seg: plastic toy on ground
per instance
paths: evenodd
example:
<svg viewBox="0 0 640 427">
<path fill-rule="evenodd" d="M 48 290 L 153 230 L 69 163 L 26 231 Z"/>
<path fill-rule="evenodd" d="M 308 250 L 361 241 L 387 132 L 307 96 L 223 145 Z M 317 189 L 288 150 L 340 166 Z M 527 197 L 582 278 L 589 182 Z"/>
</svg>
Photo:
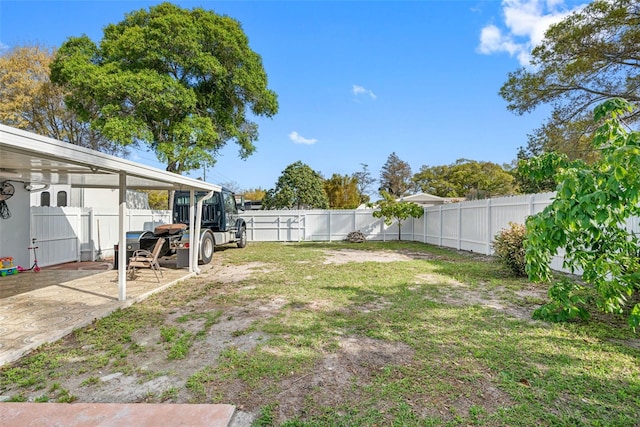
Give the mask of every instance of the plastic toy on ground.
<svg viewBox="0 0 640 427">
<path fill-rule="evenodd" d="M 18 267 L 9 267 L 7 268 L 1 268 L 0 271 L 0 276 L 3 277 L 10 275 L 17 274 L 18 272 Z"/>
</svg>

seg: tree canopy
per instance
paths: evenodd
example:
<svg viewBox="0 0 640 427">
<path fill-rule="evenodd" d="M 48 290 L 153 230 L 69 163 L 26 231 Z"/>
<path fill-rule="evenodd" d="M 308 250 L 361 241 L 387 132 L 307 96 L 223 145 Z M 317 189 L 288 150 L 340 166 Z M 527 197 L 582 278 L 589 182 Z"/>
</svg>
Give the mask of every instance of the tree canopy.
<svg viewBox="0 0 640 427">
<path fill-rule="evenodd" d="M 250 115 L 272 117 L 278 110 L 276 94 L 267 88 L 267 76 L 260 56 L 249 47 L 249 42 L 238 21 L 201 8 L 183 9 L 170 3 L 162 3 L 147 10 L 143 9 L 127 14 L 121 23 L 108 25 L 104 30 L 99 46 L 86 36 L 70 37 L 58 51 L 51 67 L 53 81 L 71 90 L 66 104 L 108 138 L 123 145 L 143 143 L 156 153 L 159 160 L 166 163 L 166 170 L 178 173 L 186 172 L 214 162 L 216 152 L 230 140 L 238 144 L 240 157 L 245 158 L 253 153 L 258 135 L 258 125 L 250 120 Z"/>
<path fill-rule="evenodd" d="M 519 191 L 523 193 L 528 194 L 555 191 L 559 182 L 555 181 L 559 176 L 560 169 L 571 167 L 580 167 L 584 166 L 584 162 L 578 159 L 570 161 L 566 155 L 552 151 L 546 152 L 534 157 L 519 160 L 514 173 L 515 180 Z"/>
<path fill-rule="evenodd" d="M 472 199 L 507 195 L 516 193 L 514 177 L 501 166 L 491 162 L 482 162 L 464 159 L 460 159 L 450 165 L 443 165 L 430 167 L 425 165 L 421 167 L 420 171 L 414 175 L 413 181 L 423 192 L 442 197 L 466 197 Z"/>
<path fill-rule="evenodd" d="M 329 201 L 329 207 L 333 209 L 354 209 L 358 207 L 361 198 L 358 190 L 357 179 L 353 176 L 333 174 L 331 178 L 324 181 L 324 189 Z"/>
<path fill-rule="evenodd" d="M 329 205 L 328 199 L 323 187 L 324 181 L 322 176 L 301 161 L 299 161 L 287 166 L 278 179 L 275 188 L 268 190 L 263 200 L 263 209 L 327 209 Z"/>
<path fill-rule="evenodd" d="M 393 196 L 398 197 L 404 196 L 412 187 L 412 172 L 409 164 L 399 158 L 395 152 L 392 152 L 389 156 L 385 164 L 383 165 L 380 176 L 380 190 L 385 191 Z"/>
<path fill-rule="evenodd" d="M 125 154 L 126 150 L 118 144 L 111 143 L 99 133 L 80 121 L 76 114 L 65 107 L 64 101 L 65 89 L 51 83 L 49 67 L 54 55 L 53 49 L 34 44 L 30 45 L 16 46 L 4 52 L 0 57 L 0 123 L 22 129 L 62 141 L 112 154 Z"/>
<path fill-rule="evenodd" d="M 376 181 L 372 176 L 367 164 L 361 163 L 362 170 L 353 173 L 352 177 L 356 179 L 357 184 L 358 192 L 360 196 L 360 203 L 369 203 L 370 199 L 370 196 L 372 192 L 371 188 Z"/>
<path fill-rule="evenodd" d="M 527 270 L 531 280 L 551 282 L 553 278 L 549 265 L 551 258 L 561 248 L 565 248 L 564 266 L 572 271 L 581 273 L 583 284 L 566 279 L 553 284 L 549 290 L 550 302 L 534 312 L 535 317 L 551 320 L 563 320 L 589 317 L 589 306 L 594 305 L 603 312 L 627 315 L 631 328 L 640 327 L 640 303 L 630 306 L 640 291 L 640 238 L 627 228 L 629 218 L 640 214 L 640 132 L 627 132 L 621 122 L 621 116 L 628 114 L 633 106 L 621 99 L 612 99 L 595 108 L 595 122 L 601 123 L 603 118 L 608 118 L 596 133 L 592 145 L 602 151 L 602 159 L 592 166 L 580 161 L 559 170 L 556 180 L 559 184 L 554 201 L 540 213 L 527 219 L 527 237 L 525 241 Z"/>
<path fill-rule="evenodd" d="M 259 187 L 257 188 L 251 188 L 243 191 L 242 193 L 246 201 L 261 201 L 265 198 L 266 194 L 266 190 Z"/>
<path fill-rule="evenodd" d="M 528 150 L 533 156 L 539 151 L 557 151 L 567 154 L 570 159 L 579 158 L 594 162 L 598 155 L 597 150 L 590 144 L 591 136 L 598 126 L 591 119 L 592 107 L 612 97 L 622 97 L 635 104 L 640 100 L 640 63 L 638 59 L 638 46 L 640 42 L 640 4 L 635 0 L 596 0 L 548 29 L 542 42 L 532 52 L 531 67 L 523 67 L 509 74 L 507 81 L 500 90 L 500 94 L 508 103 L 508 109 L 518 114 L 528 113 L 542 105 L 552 106 L 552 112 L 548 121 L 530 136 Z M 637 123 L 640 118 L 639 111 L 625 112 L 627 123 Z"/>
</svg>

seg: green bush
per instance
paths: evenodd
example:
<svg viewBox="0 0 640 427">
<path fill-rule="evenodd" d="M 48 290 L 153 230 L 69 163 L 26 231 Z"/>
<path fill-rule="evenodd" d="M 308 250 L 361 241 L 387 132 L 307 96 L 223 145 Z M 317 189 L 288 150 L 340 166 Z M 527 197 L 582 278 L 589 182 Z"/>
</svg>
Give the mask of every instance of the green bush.
<svg viewBox="0 0 640 427">
<path fill-rule="evenodd" d="M 494 254 L 500 263 L 509 269 L 517 276 L 526 276 L 525 264 L 525 256 L 524 241 L 526 233 L 526 229 L 524 225 L 510 222 L 508 227 L 503 229 L 495 235 L 493 244 Z"/>
</svg>

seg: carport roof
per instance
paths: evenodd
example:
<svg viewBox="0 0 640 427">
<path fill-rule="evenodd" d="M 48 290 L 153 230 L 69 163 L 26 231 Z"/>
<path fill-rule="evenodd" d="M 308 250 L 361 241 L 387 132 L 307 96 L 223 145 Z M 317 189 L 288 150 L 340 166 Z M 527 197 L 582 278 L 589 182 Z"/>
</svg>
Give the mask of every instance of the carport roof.
<svg viewBox="0 0 640 427">
<path fill-rule="evenodd" d="M 178 190 L 192 190 L 222 191 L 220 186 L 208 183 L 116 157 L 89 149 L 0 124 L 0 181 L 7 180 L 36 184 L 67 184 L 73 187 L 96 188 L 119 188 L 119 174 L 126 174 L 126 187 L 133 189 Z"/>
</svg>

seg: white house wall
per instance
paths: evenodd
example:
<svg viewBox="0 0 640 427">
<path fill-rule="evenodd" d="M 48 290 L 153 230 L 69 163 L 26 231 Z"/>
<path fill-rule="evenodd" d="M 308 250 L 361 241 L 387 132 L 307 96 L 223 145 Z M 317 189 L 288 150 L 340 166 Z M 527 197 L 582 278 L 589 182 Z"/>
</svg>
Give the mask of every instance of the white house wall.
<svg viewBox="0 0 640 427">
<path fill-rule="evenodd" d="M 5 219 L 0 218 L 0 257 L 10 257 L 14 258 L 14 266 L 18 265 L 29 268 L 30 264 L 30 256 L 28 248 L 31 244 L 29 217 L 29 194 L 24 188 L 23 182 L 10 182 L 14 185 L 15 193 L 11 198 L 5 201 L 12 217 Z"/>
<path fill-rule="evenodd" d="M 108 210 L 112 209 L 119 204 L 118 189 L 89 188 L 73 188 L 69 185 L 52 185 L 43 190 L 35 190 L 30 193 L 30 204 L 37 207 L 42 206 L 41 199 L 43 193 L 48 192 L 50 196 L 50 207 L 89 207 L 100 210 Z M 133 190 L 127 190 L 126 196 L 128 209 L 149 209 L 148 196 L 144 193 Z M 59 192 L 65 192 L 67 195 L 67 204 L 64 206 L 58 206 L 57 197 Z"/>
</svg>

